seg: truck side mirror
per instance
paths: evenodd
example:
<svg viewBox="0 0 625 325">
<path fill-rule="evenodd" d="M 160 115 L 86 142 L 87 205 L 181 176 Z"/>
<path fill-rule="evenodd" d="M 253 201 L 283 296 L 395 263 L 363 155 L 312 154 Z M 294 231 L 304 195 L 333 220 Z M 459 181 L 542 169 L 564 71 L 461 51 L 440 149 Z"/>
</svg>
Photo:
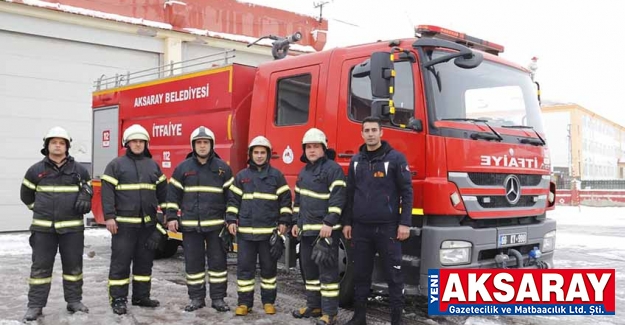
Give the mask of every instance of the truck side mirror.
<svg viewBox="0 0 625 325">
<path fill-rule="evenodd" d="M 373 97 L 383 99 L 392 99 L 394 84 L 394 80 L 395 74 L 393 61 L 392 61 L 390 52 L 374 52 L 371 56 L 369 64 L 370 68 L 369 76 L 371 81 L 371 88 Z"/>
<path fill-rule="evenodd" d="M 409 128 L 417 132 L 419 132 L 423 131 L 423 123 L 421 119 L 416 119 L 413 117 L 411 117 L 408 123 L 408 128 Z"/>
<path fill-rule="evenodd" d="M 371 104 L 371 112 L 370 116 L 383 117 L 388 117 L 391 113 L 390 101 L 387 99 L 373 99 L 372 103 Z"/>
</svg>

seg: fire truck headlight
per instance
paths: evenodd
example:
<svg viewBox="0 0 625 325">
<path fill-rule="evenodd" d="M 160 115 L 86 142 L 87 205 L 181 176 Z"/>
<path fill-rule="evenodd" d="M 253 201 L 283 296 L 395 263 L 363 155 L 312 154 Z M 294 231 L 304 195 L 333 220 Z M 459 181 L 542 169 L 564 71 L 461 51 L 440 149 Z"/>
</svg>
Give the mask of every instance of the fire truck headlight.
<svg viewBox="0 0 625 325">
<path fill-rule="evenodd" d="M 548 201 L 550 204 L 554 202 L 555 198 L 555 194 L 552 192 L 550 192 L 548 196 Z"/>
<path fill-rule="evenodd" d="M 464 241 L 444 241 L 441 246 L 439 253 L 440 263 L 445 266 L 459 265 L 464 264 L 469 264 L 471 260 L 472 243 Z"/>
<path fill-rule="evenodd" d="M 543 239 L 543 244 L 541 250 L 543 252 L 549 252 L 554 250 L 555 249 L 556 231 L 554 230 L 552 231 L 551 231 L 546 234 L 545 235 Z"/>
</svg>

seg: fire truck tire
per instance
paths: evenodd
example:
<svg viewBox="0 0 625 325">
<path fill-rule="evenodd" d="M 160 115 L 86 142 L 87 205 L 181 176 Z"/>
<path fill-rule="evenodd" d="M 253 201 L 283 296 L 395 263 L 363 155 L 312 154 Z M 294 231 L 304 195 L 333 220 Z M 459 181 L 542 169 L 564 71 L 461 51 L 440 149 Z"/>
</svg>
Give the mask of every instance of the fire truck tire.
<svg viewBox="0 0 625 325">
<path fill-rule="evenodd" d="M 177 240 L 167 240 L 165 246 L 164 244 L 162 249 L 157 249 L 155 253 L 155 259 L 160 259 L 169 258 L 173 256 L 177 253 L 180 242 Z"/>
<path fill-rule="evenodd" d="M 340 282 L 339 305 L 341 308 L 352 307 L 354 296 L 354 271 L 352 254 L 353 250 L 351 246 L 351 241 L 346 239 L 341 233 L 341 239 L 339 245 L 339 270 Z"/>
</svg>

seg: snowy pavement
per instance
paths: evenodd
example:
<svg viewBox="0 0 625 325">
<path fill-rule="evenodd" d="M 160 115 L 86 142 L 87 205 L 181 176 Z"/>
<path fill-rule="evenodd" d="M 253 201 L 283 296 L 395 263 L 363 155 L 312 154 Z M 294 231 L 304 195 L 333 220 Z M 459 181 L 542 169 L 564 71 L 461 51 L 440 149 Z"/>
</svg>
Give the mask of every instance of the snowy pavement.
<svg viewBox="0 0 625 325">
<path fill-rule="evenodd" d="M 161 307 L 154 309 L 139 308 L 129 305 L 129 313 L 125 316 L 114 315 L 108 305 L 107 282 L 110 254 L 110 234 L 104 229 L 90 229 L 86 231 L 85 241 L 83 302 L 90 308 L 90 313 L 69 315 L 65 309 L 62 288 L 60 260 L 58 254 L 53 275 L 52 288 L 44 316 L 37 324 L 271 324 L 311 324 L 311 320 L 297 320 L 290 316 L 290 311 L 304 303 L 303 289 L 297 290 L 301 283 L 295 271 L 282 270 L 279 275 L 277 307 L 278 314 L 270 316 L 265 315 L 260 308 L 259 291 L 257 287 L 254 312 L 246 317 L 235 317 L 233 313 L 218 313 L 208 306 L 191 314 L 183 311 L 188 299 L 184 276 L 184 264 L 182 253 L 171 259 L 155 261 L 153 274 L 152 297 L 161 301 Z M 431 319 L 424 315 L 425 307 L 418 306 L 407 309 L 406 321 L 411 324 L 489 325 L 502 324 L 516 325 L 535 324 L 557 325 L 582 324 L 604 325 L 625 324 L 625 285 L 623 281 L 625 266 L 625 208 L 559 207 L 548 216 L 558 220 L 556 268 L 616 268 L 617 302 L 616 316 L 580 316 L 534 317 L 530 316 L 490 317 L 456 317 Z M 0 234 L 0 325 L 19 324 L 26 307 L 31 254 L 27 233 Z M 233 310 L 236 303 L 236 268 L 232 265 L 229 269 L 229 282 L 227 302 Z M 340 310 L 340 325 L 351 317 L 351 310 Z M 367 324 L 386 324 L 370 318 Z M 92 258 L 88 256 L 89 251 L 96 253 Z"/>
</svg>

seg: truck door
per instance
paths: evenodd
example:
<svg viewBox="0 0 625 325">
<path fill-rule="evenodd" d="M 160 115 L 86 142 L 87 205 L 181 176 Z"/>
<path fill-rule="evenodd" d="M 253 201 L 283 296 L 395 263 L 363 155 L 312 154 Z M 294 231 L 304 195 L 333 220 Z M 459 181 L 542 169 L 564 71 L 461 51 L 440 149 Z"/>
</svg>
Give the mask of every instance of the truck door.
<svg viewBox="0 0 625 325">
<path fill-rule="evenodd" d="M 283 172 L 292 187 L 295 183 L 295 179 L 303 165 L 300 161 L 300 157 L 303 151 L 301 143 L 304 133 L 310 128 L 315 126 L 315 114 L 317 103 L 317 94 L 319 79 L 319 66 L 310 66 L 275 72 L 271 75 L 267 107 L 266 136 L 273 146 L 271 164 Z"/>
<path fill-rule="evenodd" d="M 340 78 L 340 92 L 338 110 L 337 137 L 337 162 L 347 170 L 351 158 L 364 142 L 361 135 L 361 121 L 371 114 L 371 85 L 369 77 L 361 78 L 353 78 L 351 74 L 353 68 L 369 57 L 345 60 L 342 66 Z M 411 116 L 425 121 L 422 92 L 415 93 L 415 89 L 421 89 L 420 80 L 413 71 L 417 66 L 409 62 L 395 62 L 396 73 L 394 102 L 396 107 L 395 122 L 407 124 Z M 425 132 L 418 132 L 393 126 L 387 121 L 382 123 L 383 134 L 381 139 L 388 142 L 392 147 L 405 155 L 413 176 L 413 183 L 418 179 L 424 179 L 425 173 Z M 417 201 L 421 196 L 419 186 L 413 186 L 415 197 L 414 208 L 422 208 L 422 203 Z"/>
<path fill-rule="evenodd" d="M 92 137 L 93 141 L 92 160 L 92 178 L 99 179 L 103 173 L 107 165 L 110 161 L 118 156 L 118 151 L 121 145 L 118 129 L 119 124 L 118 120 L 119 110 L 118 106 L 99 108 L 93 110 L 93 133 Z"/>
</svg>

